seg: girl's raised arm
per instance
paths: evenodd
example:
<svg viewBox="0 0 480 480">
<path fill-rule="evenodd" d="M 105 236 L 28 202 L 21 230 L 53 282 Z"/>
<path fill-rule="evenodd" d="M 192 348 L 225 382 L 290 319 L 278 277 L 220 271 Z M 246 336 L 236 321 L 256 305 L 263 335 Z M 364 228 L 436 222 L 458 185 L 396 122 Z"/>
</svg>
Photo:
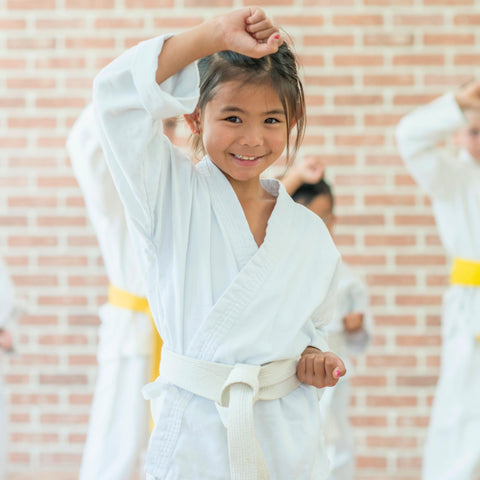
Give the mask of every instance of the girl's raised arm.
<svg viewBox="0 0 480 480">
<path fill-rule="evenodd" d="M 156 80 L 159 85 L 168 78 L 182 69 L 189 64 L 201 58 L 223 50 L 231 50 L 241 54 L 255 58 L 260 58 L 269 54 L 275 53 L 282 42 L 278 29 L 261 8 L 243 8 L 205 22 L 191 29 L 172 37 L 166 41 L 163 49 L 158 58 L 158 67 L 156 75 Z"/>
<path fill-rule="evenodd" d="M 226 49 L 254 57 L 261 57 L 277 50 L 282 41 L 277 29 L 260 8 L 244 8 L 205 22 L 178 35 L 164 35 L 141 43 L 127 51 L 104 68 L 97 76 L 94 83 L 94 103 L 102 146 L 110 170 L 128 217 L 145 238 L 151 239 L 179 229 L 178 235 L 184 235 L 188 224 L 188 217 L 185 213 L 191 204 L 190 197 L 195 190 L 195 174 L 189 157 L 173 147 L 162 133 L 162 120 L 169 117 L 192 113 L 197 105 L 199 94 L 199 73 L 194 62 L 203 56 Z M 165 223 L 176 221 L 176 226 Z"/>
</svg>

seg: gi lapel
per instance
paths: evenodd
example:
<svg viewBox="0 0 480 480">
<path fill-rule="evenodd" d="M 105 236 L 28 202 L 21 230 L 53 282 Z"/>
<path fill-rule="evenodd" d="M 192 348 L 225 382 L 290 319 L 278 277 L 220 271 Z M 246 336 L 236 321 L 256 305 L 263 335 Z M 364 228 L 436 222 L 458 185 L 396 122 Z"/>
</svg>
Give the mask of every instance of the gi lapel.
<svg viewBox="0 0 480 480">
<path fill-rule="evenodd" d="M 286 220 L 282 213 L 290 199 L 278 181 L 273 180 L 263 181 L 265 185 L 271 189 L 276 186 L 278 190 L 277 202 L 269 219 L 265 239 L 261 246 L 257 247 L 240 203 L 232 187 L 224 175 L 207 157 L 197 168 L 206 175 L 211 190 L 212 207 L 219 219 L 227 241 L 231 244 L 239 267 L 239 273 L 218 300 L 205 320 L 187 349 L 186 355 L 205 360 L 211 360 L 219 344 L 228 333 L 233 323 L 239 320 L 253 297 L 260 294 L 263 281 L 280 260 L 289 239 L 285 232 L 291 231 L 292 216 Z"/>
</svg>

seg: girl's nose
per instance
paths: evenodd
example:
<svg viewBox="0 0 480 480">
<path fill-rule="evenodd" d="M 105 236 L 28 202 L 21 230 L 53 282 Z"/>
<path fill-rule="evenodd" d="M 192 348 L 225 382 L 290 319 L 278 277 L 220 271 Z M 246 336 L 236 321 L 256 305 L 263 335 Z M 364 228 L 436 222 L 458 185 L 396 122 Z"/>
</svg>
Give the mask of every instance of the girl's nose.
<svg viewBox="0 0 480 480">
<path fill-rule="evenodd" d="M 240 144 L 251 147 L 263 145 L 263 138 L 262 129 L 256 126 L 250 126 L 243 128 L 240 140 Z"/>
</svg>

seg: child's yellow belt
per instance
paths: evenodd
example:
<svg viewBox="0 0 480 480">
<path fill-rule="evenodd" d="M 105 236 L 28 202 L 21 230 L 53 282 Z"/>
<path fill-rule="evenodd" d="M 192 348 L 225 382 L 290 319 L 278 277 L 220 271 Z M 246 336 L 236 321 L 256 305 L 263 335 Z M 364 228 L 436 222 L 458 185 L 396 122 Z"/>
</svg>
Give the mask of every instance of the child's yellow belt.
<svg viewBox="0 0 480 480">
<path fill-rule="evenodd" d="M 455 258 L 453 264 L 450 280 L 452 285 L 459 285 L 473 287 L 480 287 L 480 262 L 473 261 L 459 258 Z M 477 341 L 480 341 L 480 332 L 476 337 Z"/>
<path fill-rule="evenodd" d="M 159 373 L 161 350 L 163 343 L 161 338 L 157 331 L 149 306 L 148 302 L 146 298 L 136 296 L 126 291 L 120 289 L 110 284 L 109 286 L 108 299 L 110 304 L 116 307 L 144 313 L 149 316 L 154 333 L 152 336 L 153 342 L 153 347 L 150 376 L 150 380 L 154 381 L 157 377 Z"/>
<path fill-rule="evenodd" d="M 459 285 L 476 287 L 480 286 L 480 262 L 473 261 L 459 258 L 455 258 L 454 261 L 451 273 L 451 283 L 455 285 Z"/>
</svg>

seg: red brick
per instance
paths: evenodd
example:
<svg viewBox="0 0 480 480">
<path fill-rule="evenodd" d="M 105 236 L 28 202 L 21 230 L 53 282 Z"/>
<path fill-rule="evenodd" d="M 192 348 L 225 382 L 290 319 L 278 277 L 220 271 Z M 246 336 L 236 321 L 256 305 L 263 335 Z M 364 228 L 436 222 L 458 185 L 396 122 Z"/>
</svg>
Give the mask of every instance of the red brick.
<svg viewBox="0 0 480 480">
<path fill-rule="evenodd" d="M 384 60 L 383 56 L 379 55 L 357 54 L 351 55 L 334 55 L 334 65 L 338 67 L 351 67 L 360 66 L 365 68 L 368 67 L 378 67 L 384 65 Z"/>
<path fill-rule="evenodd" d="M 366 437 L 366 443 L 369 448 L 384 448 L 407 449 L 415 448 L 417 445 L 417 441 L 415 437 L 409 436 L 405 436 L 403 437 L 398 435 L 396 436 L 371 436 Z"/>
<path fill-rule="evenodd" d="M 417 26 L 422 27 L 428 25 L 444 25 L 445 19 L 442 14 L 430 14 L 417 13 L 413 14 L 402 14 L 394 15 L 394 24 L 398 26 L 410 26 L 408 27 Z"/>
<path fill-rule="evenodd" d="M 454 23 L 457 25 L 480 25 L 480 14 L 473 14 L 471 13 L 467 15 L 465 14 L 461 14 L 455 15 L 454 19 Z"/>
<path fill-rule="evenodd" d="M 444 66 L 445 58 L 443 54 L 417 54 L 409 53 L 411 54 L 398 55 L 394 55 L 393 60 L 393 66 L 418 66 L 422 67 L 429 66 Z"/>
<path fill-rule="evenodd" d="M 369 285 L 372 286 L 398 287 L 407 286 L 415 286 L 417 282 L 416 281 L 416 276 L 412 274 L 388 274 L 384 273 L 382 274 L 368 274 L 366 278 Z"/>
<path fill-rule="evenodd" d="M 334 101 L 335 105 L 340 106 L 356 106 L 377 105 L 383 103 L 383 99 L 381 95 L 366 95 L 358 94 L 356 95 L 336 95 Z"/>
<path fill-rule="evenodd" d="M 92 38 L 66 38 L 65 44 L 67 49 L 113 49 L 115 45 L 115 39 L 110 37 L 111 38 L 90 37 Z"/>
<path fill-rule="evenodd" d="M 324 87 L 329 86 L 353 86 L 354 82 L 354 79 L 352 75 L 323 75 L 319 76 L 313 76 L 306 78 L 306 83 L 310 86 L 320 86 Z M 310 125 L 311 122 L 311 117 L 309 115 L 308 121 Z"/>
<path fill-rule="evenodd" d="M 306 47 L 311 47 L 315 46 L 320 47 L 341 47 L 339 46 L 348 47 L 353 47 L 354 43 L 354 35 L 336 34 L 319 34 L 317 35 L 305 35 L 303 42 Z"/>
<path fill-rule="evenodd" d="M 55 0 L 7 0 L 7 6 L 9 10 L 55 10 Z"/>
<path fill-rule="evenodd" d="M 381 15 L 361 14 L 354 15 L 333 15 L 333 25 L 340 26 L 376 26 L 383 25 L 383 18 Z"/>
<path fill-rule="evenodd" d="M 106 9 L 113 9 L 115 5 L 115 0 L 66 0 L 65 5 L 67 9 L 85 9 L 89 10 Z"/>
<path fill-rule="evenodd" d="M 41 30 L 60 30 L 85 29 L 86 25 L 85 20 L 81 18 L 71 18 L 71 16 L 60 18 L 56 16 L 55 18 L 47 18 L 37 19 L 35 22 L 35 28 Z"/>
<path fill-rule="evenodd" d="M 368 75 L 364 75 L 363 80 L 364 85 L 369 86 L 408 86 L 414 86 L 414 76 L 410 74 L 387 75 L 383 74 L 370 74 Z"/>
<path fill-rule="evenodd" d="M 435 34 L 425 34 L 423 38 L 424 45 L 444 45 L 448 46 L 453 45 L 474 45 L 475 41 L 475 37 L 473 33 L 457 34 L 445 34 L 437 33 Z"/>
<path fill-rule="evenodd" d="M 414 43 L 414 36 L 411 34 L 399 33 L 394 34 L 365 34 L 363 38 L 363 42 L 365 46 L 382 46 L 386 47 L 399 46 L 412 46 Z"/>
</svg>

